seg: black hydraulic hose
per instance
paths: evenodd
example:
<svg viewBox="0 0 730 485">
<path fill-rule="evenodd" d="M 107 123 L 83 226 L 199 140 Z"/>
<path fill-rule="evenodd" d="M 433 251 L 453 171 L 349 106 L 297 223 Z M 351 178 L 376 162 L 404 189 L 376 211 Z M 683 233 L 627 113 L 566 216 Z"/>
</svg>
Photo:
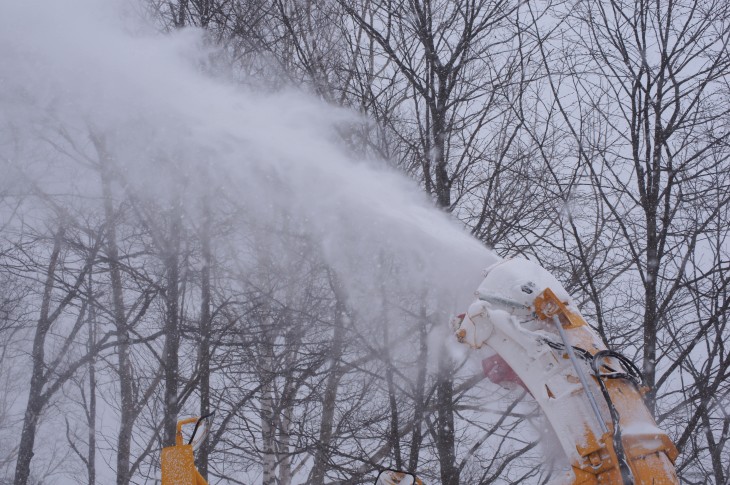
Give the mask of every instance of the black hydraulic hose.
<svg viewBox="0 0 730 485">
<path fill-rule="evenodd" d="M 591 367 L 596 377 L 605 400 L 608 405 L 614 427 L 613 434 L 613 445 L 622 479 L 624 485 L 634 485 L 635 479 L 627 460 L 622 438 L 622 432 L 620 424 L 620 415 L 613 402 L 604 381 L 604 378 L 624 378 L 639 386 L 641 375 L 635 365 L 620 353 L 608 350 L 604 350 L 596 353 L 591 360 Z M 625 366 L 628 372 L 618 372 L 614 371 L 609 374 L 602 374 L 599 369 L 601 360 L 612 357 L 615 358 Z"/>
<path fill-rule="evenodd" d="M 194 429 L 189 439 L 188 444 L 188 445 L 192 444 L 193 440 L 202 421 L 206 420 L 207 419 L 215 414 L 215 411 L 213 411 L 201 417 L 196 421 L 196 423 Z"/>
<path fill-rule="evenodd" d="M 620 415 L 614 404 L 603 379 L 625 379 L 633 383 L 637 388 L 643 385 L 643 377 L 637 366 L 624 355 L 612 350 L 602 350 L 593 355 L 586 350 L 578 347 L 571 346 L 578 356 L 589 363 L 599 384 L 603 396 L 608 406 L 614 428 L 612 441 L 622 479 L 623 485 L 635 485 L 635 479 L 626 458 L 626 452 L 623 444 L 621 427 L 619 422 Z M 601 361 L 608 358 L 616 358 L 624 368 L 625 372 L 614 370 L 607 366 L 609 373 L 600 372 Z M 557 350 L 565 350 L 565 345 L 545 339 L 544 343 Z"/>
<path fill-rule="evenodd" d="M 609 350 L 598 351 L 594 356 L 586 350 L 578 347 L 571 346 L 577 355 L 590 364 L 592 370 L 598 382 L 603 396 L 608 406 L 614 428 L 612 439 L 613 445 L 622 479 L 623 485 L 635 485 L 635 479 L 627 460 L 622 438 L 622 432 L 619 421 L 621 416 L 614 405 L 609 392 L 605 385 L 604 379 L 616 379 L 620 378 L 628 380 L 638 387 L 642 385 L 642 376 L 640 371 L 634 363 L 623 355 L 617 352 Z M 622 364 L 626 371 L 624 372 L 614 370 L 607 366 L 611 373 L 601 373 L 600 368 L 600 362 L 607 358 L 615 358 Z M 560 343 L 544 340 L 549 346 L 558 350 L 564 350 L 565 346 Z"/>
<path fill-rule="evenodd" d="M 612 379 L 621 378 L 626 379 L 634 383 L 638 387 L 643 386 L 643 378 L 641 372 L 635 364 L 629 359 L 619 352 L 608 350 L 604 350 L 596 353 L 593 357 L 594 361 L 610 358 L 616 358 L 625 368 L 627 372 L 621 372 L 615 371 L 606 365 L 611 371 L 610 373 L 603 373 L 597 374 L 604 378 Z M 596 373 L 597 372 L 598 364 L 594 367 L 592 363 L 592 367 Z"/>
</svg>

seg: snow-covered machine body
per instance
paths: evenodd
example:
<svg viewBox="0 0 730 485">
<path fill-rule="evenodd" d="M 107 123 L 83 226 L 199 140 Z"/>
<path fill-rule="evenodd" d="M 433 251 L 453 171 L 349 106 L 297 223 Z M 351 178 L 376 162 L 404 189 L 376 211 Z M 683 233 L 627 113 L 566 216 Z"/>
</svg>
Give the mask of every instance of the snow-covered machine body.
<svg viewBox="0 0 730 485">
<path fill-rule="evenodd" d="M 491 347 L 510 368 L 511 380 L 525 387 L 538 403 L 555 432 L 572 467 L 572 471 L 560 479 L 559 483 L 624 485 L 633 484 L 679 484 L 673 463 L 678 451 L 665 432 L 658 428 L 643 399 L 643 391 L 638 369 L 620 354 L 608 350 L 600 338 L 586 323 L 565 289 L 551 274 L 537 264 L 521 259 L 502 261 L 489 268 L 476 293 L 477 299 L 456 323 L 456 335 L 460 341 L 474 348 Z M 495 363 L 493 359 L 489 365 L 492 371 Z"/>
</svg>

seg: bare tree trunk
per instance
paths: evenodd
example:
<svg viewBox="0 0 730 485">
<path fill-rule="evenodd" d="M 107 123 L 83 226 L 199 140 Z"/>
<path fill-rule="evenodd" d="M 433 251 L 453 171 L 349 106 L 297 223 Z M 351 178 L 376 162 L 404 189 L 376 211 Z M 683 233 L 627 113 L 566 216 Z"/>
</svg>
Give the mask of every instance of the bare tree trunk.
<svg viewBox="0 0 730 485">
<path fill-rule="evenodd" d="M 426 376 L 428 365 L 428 333 L 425 324 L 427 318 L 425 309 L 422 305 L 421 314 L 421 320 L 422 324 L 419 327 L 419 340 L 418 371 L 414 399 L 415 403 L 412 438 L 409 459 L 409 471 L 416 471 L 418 467 L 421 446 L 423 438 L 423 429 L 422 424 L 425 417 L 426 409 L 425 394 L 426 380 Z"/>
<path fill-rule="evenodd" d="M 398 469 L 402 469 L 402 457 L 400 443 L 399 423 L 398 400 L 397 398 L 392 367 L 392 364 L 389 360 L 386 364 L 386 380 L 388 388 L 390 413 L 389 440 L 393 449 L 393 454 L 395 457 L 395 467 Z"/>
<path fill-rule="evenodd" d="M 96 378 L 96 358 L 93 356 L 88 365 L 89 379 L 89 399 L 87 419 L 88 425 L 88 441 L 87 466 L 88 481 L 89 485 L 96 485 L 96 469 L 95 465 L 96 455 L 96 409 L 97 405 L 96 400 L 97 385 Z M 89 323 L 88 348 L 87 352 L 91 353 L 96 346 L 96 315 L 95 302 L 91 301 L 89 305 Z M 89 291 L 93 299 L 93 290 L 91 278 L 89 276 Z"/>
<path fill-rule="evenodd" d="M 165 246 L 166 254 L 164 254 L 167 280 L 165 297 L 166 307 L 164 361 L 165 374 L 164 433 L 163 441 L 165 446 L 173 446 L 175 443 L 176 427 L 179 409 L 178 395 L 179 365 L 179 346 L 180 342 L 179 323 L 179 288 L 180 266 L 179 259 L 181 231 L 181 201 L 176 198 L 171 214 L 172 219 L 169 236 Z"/>
<path fill-rule="evenodd" d="M 30 464 L 34 454 L 35 436 L 40 415 L 45 403 L 42 397 L 42 391 L 47 381 L 45 355 L 45 340 L 52 321 L 49 317 L 55 275 L 66 227 L 61 226 L 54 237 L 54 246 L 48 264 L 40 312 L 33 344 L 32 356 L 33 366 L 28 400 L 23 423 L 14 480 L 14 485 L 26 485 L 30 475 Z"/>
<path fill-rule="evenodd" d="M 279 470 L 279 485 L 291 485 L 292 479 L 292 461 L 290 453 L 290 437 L 291 421 L 293 409 L 293 404 L 288 403 L 284 408 L 280 421 L 279 444 L 277 451 Z"/>
<path fill-rule="evenodd" d="M 117 467 L 117 485 L 127 485 L 131 479 L 130 469 L 132 432 L 134 423 L 134 408 L 135 408 L 130 358 L 129 330 L 127 326 L 120 266 L 116 238 L 116 225 L 109 176 L 105 174 L 102 181 L 104 189 L 106 222 L 107 226 L 107 257 L 109 262 L 112 290 L 114 319 L 118 336 L 117 355 L 118 359 L 117 370 L 119 375 L 120 395 L 120 425 L 118 434 Z"/>
<path fill-rule="evenodd" d="M 438 381 L 436 390 L 437 394 L 436 445 L 439 458 L 441 479 L 442 485 L 459 485 L 459 471 L 456 465 L 454 421 L 454 412 L 452 367 L 446 355 L 442 354 L 439 360 L 439 372 L 437 376 Z"/>
<path fill-rule="evenodd" d="M 384 347 L 386 352 L 385 367 L 385 374 L 388 391 L 390 414 L 390 418 L 389 435 L 388 440 L 395 456 L 395 469 L 403 469 L 400 441 L 398 402 L 394 380 L 393 365 L 391 355 L 388 314 L 387 313 L 387 298 L 383 290 L 381 296 L 384 306 L 382 318 Z"/>
<path fill-rule="evenodd" d="M 186 19 L 188 7 L 188 0 L 180 0 L 176 10 L 173 4 L 170 4 L 170 6 L 173 11 L 174 20 L 174 24 L 176 28 L 184 28 L 186 25 Z"/>
<path fill-rule="evenodd" d="M 295 398 L 297 391 L 297 386 L 300 384 L 294 376 L 289 375 L 282 391 L 279 406 L 279 416 L 277 420 L 278 434 L 278 439 L 276 443 L 277 464 L 279 469 L 278 478 L 278 485 L 291 485 L 293 476 L 292 469 L 291 439 L 292 419 L 295 404 Z M 294 350 L 297 346 L 298 342 L 291 341 L 299 338 L 286 335 L 288 352 L 285 355 L 284 369 L 293 369 L 297 364 L 297 352 Z"/>
<path fill-rule="evenodd" d="M 322 399 L 322 414 L 319 437 L 316 448 L 314 465 L 308 483 L 315 485 L 323 485 L 328 463 L 331 456 L 331 452 L 333 429 L 333 423 L 338 386 L 342 376 L 340 364 L 344 349 L 344 328 L 345 306 L 343 299 L 337 295 L 337 301 L 335 306 L 334 327 L 330 357 L 332 364 Z M 334 288 L 338 284 L 334 276 L 330 281 L 336 294 L 340 291 Z"/>
<path fill-rule="evenodd" d="M 442 485 L 459 485 L 459 471 L 456 465 L 456 451 L 455 438 L 453 378 L 452 367 L 446 354 L 442 353 L 439 359 L 439 367 L 437 377 L 436 399 L 438 403 L 436 437 L 436 446 L 439 457 Z M 451 195 L 450 180 L 446 170 L 447 162 L 445 151 L 445 134 L 443 128 L 443 118 L 447 114 L 438 106 L 439 112 L 433 114 L 433 149 L 435 176 L 435 189 L 438 205 L 445 210 L 449 210 L 451 202 Z"/>
<path fill-rule="evenodd" d="M 202 260 L 201 279 L 200 347 L 199 354 L 200 416 L 210 413 L 210 366 L 211 352 L 210 348 L 211 334 L 211 265 L 212 261 L 211 248 L 211 215 L 209 198 L 206 193 L 203 200 L 203 223 L 201 231 Z M 197 452 L 197 467 L 202 476 L 207 480 L 208 476 L 208 459 L 209 455 L 208 438 L 207 435 Z"/>
<path fill-rule="evenodd" d="M 112 291 L 114 321 L 117 333 L 117 371 L 119 375 L 120 395 L 120 425 L 117 438 L 117 485 L 128 485 L 131 479 L 130 465 L 131 459 L 131 441 L 134 422 L 135 408 L 130 358 L 129 330 L 127 324 L 116 230 L 117 219 L 112 190 L 113 169 L 112 165 L 113 161 L 107 150 L 103 139 L 96 134 L 92 134 L 91 139 L 95 146 L 99 159 L 106 228 L 106 251 L 109 267 Z"/>
<path fill-rule="evenodd" d="M 276 485 L 276 456 L 274 444 L 275 430 L 274 419 L 274 381 L 273 377 L 275 373 L 274 365 L 274 353 L 275 327 L 271 318 L 267 317 L 264 344 L 264 355 L 262 361 L 263 377 L 264 381 L 261 393 L 261 408 L 260 412 L 262 440 L 263 444 L 263 485 Z"/>
<path fill-rule="evenodd" d="M 432 107 L 432 118 L 431 122 L 432 136 L 431 152 L 426 155 L 432 157 L 431 161 L 434 171 L 434 187 L 436 199 L 438 206 L 448 211 L 451 205 L 451 179 L 448 172 L 448 160 L 446 152 L 446 139 L 448 134 L 445 131 L 445 119 L 447 115 L 447 111 L 445 107 L 447 100 L 442 98 L 446 94 L 441 92 L 445 89 L 445 79 L 440 79 L 439 88 L 439 97 L 436 102 L 436 106 Z"/>
</svg>

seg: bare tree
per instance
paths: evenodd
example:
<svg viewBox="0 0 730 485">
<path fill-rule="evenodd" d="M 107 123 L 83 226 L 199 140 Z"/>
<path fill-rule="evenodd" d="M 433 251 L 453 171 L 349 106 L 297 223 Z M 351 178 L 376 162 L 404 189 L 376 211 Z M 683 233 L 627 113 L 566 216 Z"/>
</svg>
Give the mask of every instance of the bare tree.
<svg viewBox="0 0 730 485">
<path fill-rule="evenodd" d="M 719 390 L 717 378 L 724 375 L 723 353 L 709 343 L 725 330 L 718 312 L 723 312 L 727 283 L 718 277 L 727 265 L 724 230 L 730 199 L 728 172 L 727 119 L 730 113 L 724 101 L 730 65 L 729 8 L 724 2 L 686 1 L 653 4 L 649 2 L 582 2 L 559 18 L 559 28 L 539 35 L 554 102 L 550 109 L 559 116 L 566 152 L 571 146 L 575 168 L 571 193 L 594 196 L 600 239 L 611 241 L 606 257 L 595 258 L 594 243 L 581 237 L 591 229 L 577 222 L 570 234 L 579 250 L 580 274 L 595 286 L 586 288 L 599 316 L 612 307 L 611 319 L 598 321 L 611 343 L 641 357 L 645 381 L 651 388 L 646 400 L 661 422 L 673 427 L 679 448 L 684 453 L 680 471 L 684 480 L 703 482 L 711 475 L 716 484 L 726 480 L 725 472 L 715 465 L 711 473 L 701 472 L 703 460 L 685 447 L 691 435 L 705 437 L 706 443 L 694 443 L 701 449 L 711 448 L 714 464 L 723 452 L 725 431 L 711 419 L 715 405 L 702 396 Z M 556 59 L 552 46 L 569 38 L 572 48 Z M 701 355 L 703 372 L 691 361 Z M 625 291 L 634 287 L 641 288 L 641 294 Z M 581 184 L 590 184 L 592 190 L 581 190 Z"/>
<path fill-rule="evenodd" d="M 103 338 L 97 346 L 76 360 L 68 361 L 67 354 L 75 343 L 75 338 L 83 326 L 87 309 L 87 300 L 80 298 L 84 283 L 95 262 L 102 239 L 98 236 L 89 248 L 80 245 L 78 239 L 74 242 L 68 218 L 61 214 L 62 223 L 52 236 L 53 246 L 45 268 L 45 279 L 40 300 L 40 310 L 34 334 L 32 355 L 32 370 L 28 400 L 24 416 L 14 480 L 15 485 L 25 485 L 31 476 L 30 464 L 33 457 L 37 426 L 42 412 L 52 397 L 67 381 L 73 377 L 78 369 L 87 363 L 109 337 Z M 64 334 L 56 354 L 52 356 L 46 355 L 47 338 L 53 325 L 64 326 L 62 316 L 68 307 L 75 304 L 80 299 L 76 318 Z M 69 244 L 82 251 L 81 266 L 74 270 L 73 254 L 66 250 Z"/>
</svg>

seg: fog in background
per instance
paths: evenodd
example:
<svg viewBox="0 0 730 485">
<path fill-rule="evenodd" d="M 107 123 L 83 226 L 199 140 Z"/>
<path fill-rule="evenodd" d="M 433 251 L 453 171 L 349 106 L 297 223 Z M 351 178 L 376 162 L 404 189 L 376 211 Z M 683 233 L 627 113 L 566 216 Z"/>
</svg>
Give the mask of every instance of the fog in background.
<svg viewBox="0 0 730 485">
<path fill-rule="evenodd" d="M 159 478 L 159 451 L 173 441 L 176 418 L 216 411 L 209 438 L 197 454 L 199 467 L 211 483 L 370 483 L 383 466 L 413 470 L 428 483 L 544 483 L 564 466 L 551 451 L 553 440 L 528 395 L 482 380 L 478 353 L 465 352 L 452 338 L 448 319 L 467 309 L 484 268 L 503 257 L 528 256 L 555 273 L 608 344 L 636 360 L 651 387 L 649 406 L 680 448 L 679 473 L 687 483 L 725 483 L 729 475 L 727 300 L 729 168 L 727 139 L 730 12 L 723 2 L 685 1 L 669 6 L 595 2 L 378 2 L 220 1 L 50 2 L 0 2 L 0 483 L 155 483 Z"/>
</svg>

